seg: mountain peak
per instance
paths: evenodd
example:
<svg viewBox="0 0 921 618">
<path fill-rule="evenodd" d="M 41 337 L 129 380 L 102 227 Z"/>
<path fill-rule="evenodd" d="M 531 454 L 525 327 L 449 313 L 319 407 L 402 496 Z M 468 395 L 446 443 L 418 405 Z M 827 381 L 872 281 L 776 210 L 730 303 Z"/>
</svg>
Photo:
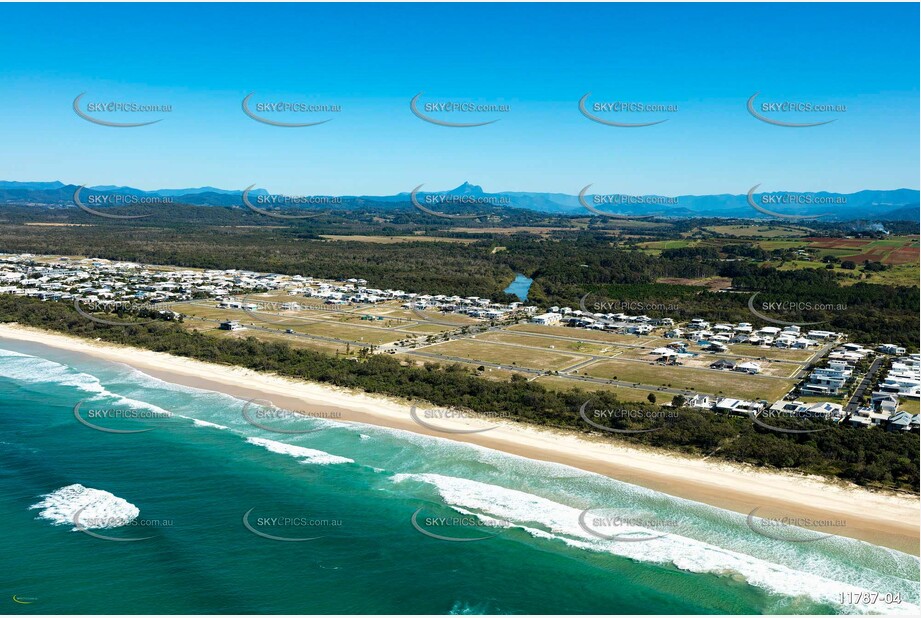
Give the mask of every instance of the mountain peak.
<svg viewBox="0 0 921 618">
<path fill-rule="evenodd" d="M 483 193 L 482 187 L 472 184 L 467 181 L 449 192 L 452 194 L 475 195 L 482 195 Z"/>
</svg>

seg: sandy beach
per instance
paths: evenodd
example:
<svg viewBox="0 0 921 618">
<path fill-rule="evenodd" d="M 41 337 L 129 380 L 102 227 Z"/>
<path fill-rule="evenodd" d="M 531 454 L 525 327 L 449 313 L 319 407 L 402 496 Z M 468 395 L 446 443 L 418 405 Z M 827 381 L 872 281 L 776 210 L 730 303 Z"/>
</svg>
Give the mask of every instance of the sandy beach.
<svg viewBox="0 0 921 618">
<path fill-rule="evenodd" d="M 516 423 L 484 419 L 463 418 L 431 420 L 423 415 L 427 405 L 418 401 L 419 415 L 428 427 L 413 420 L 410 402 L 353 392 L 320 384 L 304 382 L 230 366 L 212 364 L 145 350 L 96 342 L 9 324 L 0 324 L 0 339 L 27 341 L 128 365 L 147 374 L 172 383 L 222 392 L 244 399 L 266 399 L 281 408 L 465 442 L 537 460 L 561 463 L 683 498 L 747 514 L 758 508 L 758 517 L 793 517 L 845 523 L 831 528 L 814 528 L 919 555 L 919 499 L 911 496 L 871 491 L 814 477 L 770 472 L 708 460 L 676 456 L 656 451 L 619 445 L 606 436 L 595 439 L 577 433 L 540 429 Z M 480 433 L 451 433 L 437 430 L 442 429 L 465 430 L 490 428 Z"/>
</svg>

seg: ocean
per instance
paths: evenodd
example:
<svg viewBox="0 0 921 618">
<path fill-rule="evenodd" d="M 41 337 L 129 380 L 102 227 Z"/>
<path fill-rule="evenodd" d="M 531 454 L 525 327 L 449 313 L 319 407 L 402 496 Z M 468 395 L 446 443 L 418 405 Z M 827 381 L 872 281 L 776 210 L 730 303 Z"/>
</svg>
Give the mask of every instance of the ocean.
<svg viewBox="0 0 921 618">
<path fill-rule="evenodd" d="M 917 613 L 919 601 L 919 560 L 914 556 L 843 537 L 809 538 L 811 532 L 784 529 L 773 535 L 757 533 L 743 515 L 677 498 L 562 465 L 538 462 L 444 439 L 324 418 L 297 418 L 222 394 L 170 384 L 123 365 L 33 344 L 0 340 L 0 517 L 5 528 L 0 548 L 4 614 L 121 613 L 460 614 Z M 859 592 L 880 593 L 874 605 L 854 603 Z"/>
</svg>

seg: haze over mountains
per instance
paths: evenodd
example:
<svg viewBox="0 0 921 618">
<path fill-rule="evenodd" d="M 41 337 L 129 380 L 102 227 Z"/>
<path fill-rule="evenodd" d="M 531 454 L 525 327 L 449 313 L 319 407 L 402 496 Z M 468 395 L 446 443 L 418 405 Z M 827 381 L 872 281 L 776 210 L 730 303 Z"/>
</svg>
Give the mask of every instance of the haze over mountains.
<svg viewBox="0 0 921 618">
<path fill-rule="evenodd" d="M 898 220 L 919 221 L 919 191 L 907 189 L 865 190 L 848 194 L 825 192 L 810 193 L 777 191 L 753 194 L 757 203 L 772 211 L 788 215 L 814 215 L 828 213 L 820 220 Z M 749 203 L 747 193 L 707 195 L 664 196 L 646 195 L 615 199 L 586 192 L 583 200 L 596 210 L 622 215 L 674 217 L 720 217 L 766 219 L 772 217 L 754 209 Z M 480 186 L 465 182 L 456 188 L 446 191 L 419 190 L 416 200 L 430 209 L 448 212 L 484 212 L 507 208 L 517 208 L 558 215 L 590 215 L 576 194 L 525 192 L 486 193 Z M 125 186 L 105 185 L 84 188 L 80 195 L 83 200 L 93 195 L 111 195 L 170 198 L 172 203 L 206 206 L 244 207 L 241 191 L 209 187 L 166 189 L 147 191 Z M 60 182 L 30 182 L 0 181 L 0 205 L 13 204 L 41 207 L 74 207 L 74 193 L 79 186 Z M 394 195 L 378 196 L 338 196 L 341 202 L 327 208 L 350 210 L 372 206 L 379 208 L 412 208 L 411 191 Z M 275 206 L 292 209 L 318 207 L 278 201 Z M 802 202 L 815 198 L 838 198 L 831 204 L 807 204 Z M 254 189 L 248 194 L 253 197 L 273 195 L 264 189 Z M 761 195 L 772 196 L 765 203 Z"/>
</svg>

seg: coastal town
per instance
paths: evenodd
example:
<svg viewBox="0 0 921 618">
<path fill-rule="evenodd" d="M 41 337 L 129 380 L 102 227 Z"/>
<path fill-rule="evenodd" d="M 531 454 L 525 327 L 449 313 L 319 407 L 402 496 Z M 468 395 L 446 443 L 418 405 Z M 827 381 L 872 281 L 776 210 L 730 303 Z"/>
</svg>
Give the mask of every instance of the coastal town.
<svg viewBox="0 0 921 618">
<path fill-rule="evenodd" d="M 485 378 L 504 379 L 516 374 L 554 388 L 610 389 L 625 399 L 711 410 L 716 413 L 761 417 L 793 417 L 825 420 L 857 428 L 916 432 L 919 427 L 918 404 L 921 397 L 921 357 L 893 344 L 849 342 L 847 333 L 753 322 L 713 323 L 698 317 L 685 321 L 639 314 L 593 312 L 584 307 L 538 307 L 521 302 L 495 302 L 487 298 L 440 295 L 370 287 L 365 279 L 323 280 L 307 276 L 235 270 L 202 270 L 73 257 L 0 254 L 0 293 L 74 304 L 88 319 L 145 317 L 181 321 L 185 326 L 220 336 L 252 336 L 280 340 L 334 354 L 394 354 L 408 363 L 458 363 L 470 367 Z"/>
</svg>

